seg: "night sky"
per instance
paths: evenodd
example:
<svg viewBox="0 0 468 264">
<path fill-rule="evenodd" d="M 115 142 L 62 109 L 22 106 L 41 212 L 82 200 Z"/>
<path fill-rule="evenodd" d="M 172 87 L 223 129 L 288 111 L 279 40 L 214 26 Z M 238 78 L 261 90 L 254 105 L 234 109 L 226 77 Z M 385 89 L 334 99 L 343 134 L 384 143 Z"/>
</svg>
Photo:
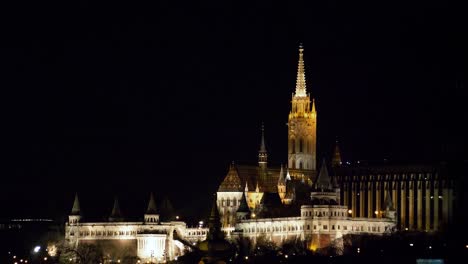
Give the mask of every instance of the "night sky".
<svg viewBox="0 0 468 264">
<path fill-rule="evenodd" d="M 271 3 L 267 1 L 245 4 L 235 1 L 207 1 L 203 4 L 161 1 L 152 4 L 85 1 L 40 2 L 3 7 L 0 58 L 1 109 L 2 114 L 0 216 L 30 216 L 53 217 L 67 214 L 71 208 L 74 192 L 79 191 L 83 211 L 89 215 L 106 216 L 111 212 L 113 196 L 119 195 L 124 215 L 137 217 L 143 214 L 151 190 L 160 198 L 167 194 L 181 215 L 190 216 L 208 210 L 210 197 L 226 174 L 230 161 L 256 165 L 261 122 L 265 122 L 266 140 L 270 164 L 277 165 L 287 160 L 287 117 L 295 84 L 299 42 L 304 44 L 307 88 L 316 101 L 318 116 L 318 149 L 320 157 L 329 157 L 338 136 L 345 161 L 389 159 L 398 163 L 432 162 L 466 155 L 467 92 L 467 45 L 462 8 L 441 2 L 421 1 L 361 2 L 315 1 Z"/>
</svg>

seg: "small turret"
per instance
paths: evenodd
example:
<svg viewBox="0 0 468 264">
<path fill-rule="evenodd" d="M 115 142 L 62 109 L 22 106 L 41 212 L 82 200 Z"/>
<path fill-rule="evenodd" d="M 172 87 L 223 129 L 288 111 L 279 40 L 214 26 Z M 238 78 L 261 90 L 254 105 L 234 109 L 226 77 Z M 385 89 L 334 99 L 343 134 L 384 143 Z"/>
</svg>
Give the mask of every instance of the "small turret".
<svg viewBox="0 0 468 264">
<path fill-rule="evenodd" d="M 69 216 L 69 224 L 71 225 L 75 225 L 79 223 L 81 219 L 80 203 L 79 202 L 78 195 L 76 192 L 73 205 L 71 212 Z"/>
<path fill-rule="evenodd" d="M 144 216 L 144 222 L 154 224 L 159 223 L 159 213 L 158 215 L 156 204 L 153 193 L 150 194 L 150 199 L 149 201 L 147 210 Z"/>
<path fill-rule="evenodd" d="M 286 178 L 284 174 L 283 165 L 281 165 L 281 168 L 278 180 L 277 189 L 278 189 L 278 193 L 280 197 L 281 201 L 283 201 L 285 197 L 286 193 Z"/>
<path fill-rule="evenodd" d="M 114 203 L 112 211 L 110 216 L 109 217 L 109 221 L 112 222 L 116 222 L 123 221 L 122 213 L 121 212 L 118 199 L 117 196 L 116 196 L 114 200 Z"/>
</svg>

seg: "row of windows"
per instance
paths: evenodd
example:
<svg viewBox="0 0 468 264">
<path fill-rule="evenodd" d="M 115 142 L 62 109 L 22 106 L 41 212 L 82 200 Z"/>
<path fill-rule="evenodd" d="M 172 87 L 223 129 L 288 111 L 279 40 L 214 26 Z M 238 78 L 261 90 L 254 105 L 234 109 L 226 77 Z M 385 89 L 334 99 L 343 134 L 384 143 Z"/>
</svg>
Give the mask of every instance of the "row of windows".
<svg viewBox="0 0 468 264">
<path fill-rule="evenodd" d="M 77 234 L 80 236 L 115 236 L 132 235 L 136 235 L 137 233 L 137 231 L 81 231 Z M 70 233 L 70 236 L 74 236 L 75 234 L 72 230 Z"/>
<path fill-rule="evenodd" d="M 276 226 L 277 227 L 261 227 L 256 228 L 254 227 L 248 228 L 245 230 L 247 233 L 251 233 L 260 232 L 258 233 L 266 232 L 293 231 L 297 231 L 304 230 L 303 226 L 291 226 L 285 227 L 287 226 L 280 227 Z M 381 230 L 380 226 L 368 226 L 367 229 L 368 232 L 380 232 Z M 331 226 L 331 230 L 348 230 L 348 226 L 332 225 Z M 364 231 L 364 226 L 352 226 L 350 227 L 352 231 Z M 328 230 L 328 225 L 322 225 L 322 230 Z M 313 229 L 317 231 L 317 225 L 313 225 Z M 305 229 L 310 230 L 310 225 L 307 225 Z M 389 227 L 385 226 L 385 231 L 387 231 Z"/>
<path fill-rule="evenodd" d="M 303 138 L 299 139 L 298 153 L 302 153 L 305 152 L 309 153 L 313 152 L 311 150 L 312 143 L 309 141 L 306 142 L 306 144 L 304 144 L 304 140 L 302 139 Z M 291 139 L 291 153 L 294 154 L 296 153 L 296 143 L 295 139 Z"/>
<path fill-rule="evenodd" d="M 303 230 L 303 227 L 301 226 L 287 226 L 280 227 L 276 226 L 274 227 L 260 227 L 256 228 L 252 227 L 253 228 L 247 228 L 246 231 L 247 233 L 262 232 L 268 232 L 291 231 L 296 231 Z"/>
<path fill-rule="evenodd" d="M 323 216 L 339 216 L 344 217 L 346 215 L 345 212 L 335 212 L 337 211 L 329 212 L 325 212 L 315 211 L 315 212 L 314 216 L 322 217 Z M 307 216 L 312 216 L 312 211 L 302 212 L 302 216 L 306 217 Z"/>
<path fill-rule="evenodd" d="M 196 231 L 188 232 L 187 235 L 190 236 L 195 236 L 206 235 L 207 233 L 208 232 L 203 230 L 201 231 Z"/>
<path fill-rule="evenodd" d="M 237 200 L 235 199 L 231 200 L 227 200 L 221 199 L 221 204 L 223 207 L 226 206 L 238 206 L 236 205 L 241 203 L 241 200 Z"/>
</svg>

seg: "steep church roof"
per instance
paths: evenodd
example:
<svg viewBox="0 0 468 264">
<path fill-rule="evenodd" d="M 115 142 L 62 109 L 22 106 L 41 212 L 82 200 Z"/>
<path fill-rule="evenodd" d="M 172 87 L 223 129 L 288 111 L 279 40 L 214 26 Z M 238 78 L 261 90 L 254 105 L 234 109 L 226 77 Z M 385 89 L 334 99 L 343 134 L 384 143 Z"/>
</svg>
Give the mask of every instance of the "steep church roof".
<svg viewBox="0 0 468 264">
<path fill-rule="evenodd" d="M 241 192 L 243 191 L 241 179 L 240 178 L 236 167 L 233 162 L 233 164 L 231 164 L 228 172 L 226 176 L 221 184 L 218 189 L 219 192 Z"/>
</svg>

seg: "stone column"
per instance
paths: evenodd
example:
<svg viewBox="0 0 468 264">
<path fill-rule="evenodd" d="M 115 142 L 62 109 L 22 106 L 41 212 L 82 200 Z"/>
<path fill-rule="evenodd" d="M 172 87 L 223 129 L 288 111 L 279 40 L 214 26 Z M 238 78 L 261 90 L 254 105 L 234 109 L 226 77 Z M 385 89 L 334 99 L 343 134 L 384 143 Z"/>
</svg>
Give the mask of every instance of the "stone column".
<svg viewBox="0 0 468 264">
<path fill-rule="evenodd" d="M 352 205 L 351 209 L 352 211 L 352 217 L 356 217 L 357 211 L 357 207 L 356 198 L 357 194 L 356 190 L 358 189 L 357 183 L 356 182 L 352 182 L 352 197 L 351 195 Z"/>
<path fill-rule="evenodd" d="M 417 227 L 418 231 L 423 231 L 423 213 L 422 206 L 423 198 L 422 194 L 423 190 L 422 181 L 420 180 L 418 180 L 417 185 Z"/>
<path fill-rule="evenodd" d="M 392 189 L 392 194 L 393 204 L 396 210 L 400 209 L 398 207 L 398 192 L 399 190 L 396 182 L 390 182 L 390 185 Z"/>
<path fill-rule="evenodd" d="M 360 187 L 360 192 L 359 196 L 360 204 L 360 212 L 359 217 L 365 217 L 365 194 L 366 184 L 365 182 L 361 182 Z"/>
<path fill-rule="evenodd" d="M 442 217 L 442 221 L 443 225 L 447 225 L 449 223 L 450 207 L 450 200 L 449 193 L 448 182 L 445 180 L 443 180 L 442 183 L 442 213 L 443 213 Z"/>
<path fill-rule="evenodd" d="M 376 203 L 375 210 L 379 213 L 376 216 L 376 217 L 381 218 L 382 216 L 381 209 L 382 211 L 381 206 L 382 202 L 381 197 L 381 189 L 382 185 L 380 181 L 377 181 L 376 184 L 376 192 L 375 190 L 376 196 Z"/>
<path fill-rule="evenodd" d="M 400 200 L 400 206 L 401 204 L 400 213 L 401 227 L 403 230 L 407 227 L 406 222 L 406 204 L 407 198 L 406 189 L 406 185 L 405 181 L 402 181 L 400 184 L 401 193 Z"/>
<path fill-rule="evenodd" d="M 435 182 L 434 183 L 434 193 L 433 197 L 434 207 L 434 230 L 438 230 L 439 228 L 439 189 L 439 182 L 437 181 Z"/>
<path fill-rule="evenodd" d="M 373 211 L 373 182 L 371 181 L 369 181 L 367 185 L 367 202 L 368 204 L 367 217 L 371 218 L 374 216 Z"/>
<path fill-rule="evenodd" d="M 425 187 L 426 194 L 425 195 L 425 229 L 426 231 L 430 231 L 431 227 L 431 221 L 430 223 L 431 215 L 431 201 L 432 203 L 431 194 L 431 184 L 430 180 L 427 180 L 425 183 L 426 186 Z"/>
<path fill-rule="evenodd" d="M 408 202 L 409 206 L 408 210 L 409 212 L 409 223 L 408 225 L 410 230 L 412 230 L 415 228 L 414 221 L 414 212 L 415 214 L 414 201 L 415 198 L 414 193 L 414 181 L 411 180 L 409 183 L 409 198 Z"/>
</svg>

